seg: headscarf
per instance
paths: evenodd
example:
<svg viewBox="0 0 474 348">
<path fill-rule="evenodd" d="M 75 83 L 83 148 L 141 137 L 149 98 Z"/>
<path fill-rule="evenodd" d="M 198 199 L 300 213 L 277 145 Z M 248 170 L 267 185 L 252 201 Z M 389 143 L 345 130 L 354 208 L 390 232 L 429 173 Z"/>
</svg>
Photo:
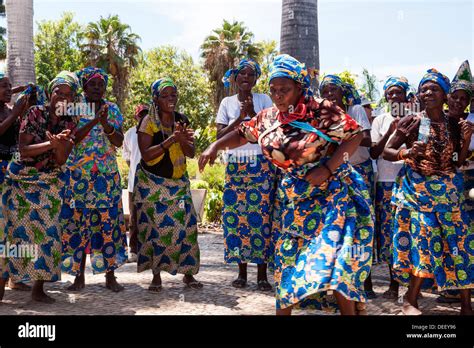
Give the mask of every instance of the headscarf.
<svg viewBox="0 0 474 348">
<path fill-rule="evenodd" d="M 108 82 L 108 76 L 106 72 L 102 69 L 95 67 L 87 67 L 77 72 L 77 75 L 81 83 L 82 88 L 84 88 L 87 83 L 94 78 L 98 78 L 104 81 L 107 86 Z"/>
<path fill-rule="evenodd" d="M 173 81 L 169 77 L 165 77 L 159 79 L 152 83 L 151 88 L 152 99 L 154 95 L 159 96 L 162 91 L 167 87 L 173 87 L 177 91 L 177 87 Z M 154 104 L 153 98 L 149 107 L 149 113 L 148 115 L 155 124 L 161 129 L 161 122 L 159 116 L 158 106 Z"/>
<path fill-rule="evenodd" d="M 397 86 L 403 88 L 406 94 L 407 93 L 410 87 L 407 78 L 403 76 L 399 77 L 391 76 L 386 81 L 383 87 L 384 92 L 390 88 L 394 86 Z"/>
<path fill-rule="evenodd" d="M 138 116 L 141 112 L 145 110 L 149 110 L 149 106 L 144 104 L 140 104 L 136 106 L 134 114 L 135 117 L 139 117 Z"/>
<path fill-rule="evenodd" d="M 34 105 L 45 105 L 47 101 L 47 97 L 44 88 L 38 85 L 35 85 L 35 91 L 32 86 L 29 86 L 22 92 L 17 96 L 16 101 L 17 101 L 21 98 L 26 95 L 28 97 L 34 94 L 35 94 L 36 98 L 36 104 Z"/>
<path fill-rule="evenodd" d="M 173 81 L 169 77 L 165 77 L 157 80 L 152 83 L 151 87 L 151 91 L 152 97 L 155 95 L 159 96 L 163 89 L 167 87 L 172 87 L 177 90 L 177 87 Z"/>
<path fill-rule="evenodd" d="M 283 55 L 278 55 L 270 65 L 269 68 L 269 84 L 272 79 L 282 77 L 289 78 L 302 85 L 303 91 L 304 96 L 312 96 L 313 92 L 311 88 L 311 83 L 309 75 L 307 70 L 305 64 L 300 62 L 292 56 L 285 54 L 281 54 Z"/>
<path fill-rule="evenodd" d="M 420 90 L 423 84 L 430 81 L 437 83 L 443 90 L 446 94 L 448 94 L 450 90 L 450 82 L 449 78 L 436 70 L 436 69 L 432 68 L 432 69 L 427 70 L 427 72 L 423 77 L 419 84 L 418 89 L 419 90 Z"/>
<path fill-rule="evenodd" d="M 252 59 L 250 58 L 246 58 L 241 60 L 236 68 L 227 70 L 227 71 L 222 79 L 225 88 L 229 88 L 230 86 L 230 82 L 232 77 L 236 78 L 236 77 L 240 72 L 242 70 L 247 67 L 250 67 L 256 74 L 256 79 L 258 79 L 261 75 L 261 69 L 258 63 Z"/>
<path fill-rule="evenodd" d="M 51 96 L 53 89 L 58 86 L 63 84 L 67 85 L 73 90 L 74 94 L 77 94 L 79 86 L 79 81 L 76 74 L 68 71 L 62 71 L 49 83 L 48 87 L 48 91 Z"/>
<path fill-rule="evenodd" d="M 321 82 L 320 86 L 320 90 L 321 94 L 325 86 L 329 84 L 334 84 L 342 89 L 343 99 L 343 103 L 347 106 L 356 105 L 361 103 L 361 99 L 359 94 L 356 89 L 352 84 L 341 81 L 343 80 L 339 76 L 335 75 L 326 75 Z"/>
<path fill-rule="evenodd" d="M 452 93 L 458 90 L 465 90 L 468 94 L 469 98 L 472 98 L 473 93 L 472 86 L 472 75 L 469 64 L 467 60 L 462 63 L 457 72 L 451 84 L 450 93 Z"/>
</svg>

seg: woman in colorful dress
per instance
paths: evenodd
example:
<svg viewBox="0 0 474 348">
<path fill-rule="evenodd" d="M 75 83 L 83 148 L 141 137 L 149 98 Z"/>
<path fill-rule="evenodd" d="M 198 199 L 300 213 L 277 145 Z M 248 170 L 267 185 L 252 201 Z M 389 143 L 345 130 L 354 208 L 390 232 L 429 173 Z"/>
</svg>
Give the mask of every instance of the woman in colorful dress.
<svg viewBox="0 0 474 348">
<path fill-rule="evenodd" d="M 224 259 L 226 263 L 239 263 L 239 276 L 232 282 L 232 286 L 239 288 L 245 287 L 247 283 L 247 263 L 257 263 L 257 289 L 269 292 L 272 288 L 267 279 L 267 264 L 273 255 L 273 247 L 271 241 L 271 229 L 273 209 L 273 203 L 275 199 L 275 167 L 262 154 L 261 148 L 255 144 L 248 144 L 226 152 L 226 177 L 223 198 L 224 202 L 223 217 L 224 241 Z M 264 94 L 252 93 L 252 90 L 261 74 L 260 65 L 251 59 L 242 59 L 236 69 L 230 69 L 223 78 L 224 86 L 230 88 L 230 79 L 234 80 L 238 90 L 237 94 L 223 99 L 220 105 L 216 119 L 218 139 L 239 127 L 242 122 L 248 120 L 262 110 L 272 106 L 271 98 Z"/>
<path fill-rule="evenodd" d="M 6 185 L 3 196 L 5 219 L 5 241 L 11 246 L 15 245 L 18 250 L 23 249 L 23 254 L 9 255 L 7 267 L 0 281 L 0 300 L 3 296 L 6 280 L 10 278 L 15 281 L 33 280 L 32 300 L 49 303 L 56 301 L 45 293 L 43 288 L 44 282 L 53 282 L 60 279 L 61 269 L 61 230 L 59 219 L 61 206 L 64 174 L 61 167 L 66 161 L 74 145 L 74 132 L 76 125 L 75 118 L 61 114 L 60 104 L 73 102 L 77 96 L 78 82 L 74 73 L 62 72 L 49 84 L 50 104 L 31 107 L 22 119 L 19 132 L 19 149 L 22 160 L 14 160 L 9 164 L 6 175 Z"/>
<path fill-rule="evenodd" d="M 471 88 L 472 75 L 468 61 L 464 61 L 458 70 L 451 84 L 450 92 L 448 95 L 448 117 L 453 118 L 458 123 L 468 119 L 469 113 L 465 112 L 469 105 L 472 95 L 472 86 Z M 474 187 L 474 160 L 472 148 L 469 148 L 470 152 L 468 158 L 468 162 L 461 169 L 464 175 L 464 211 L 468 214 L 469 220 L 469 228 L 474 231 L 474 201 L 469 196 L 469 190 Z M 445 291 L 435 300 L 440 303 L 454 303 L 462 301 L 458 290 Z M 471 143 L 473 143 L 474 137 L 471 137 Z M 474 123 L 474 118 L 471 122 Z"/>
<path fill-rule="evenodd" d="M 80 143 L 73 150 L 67 163 L 70 174 L 70 184 L 67 190 L 61 214 L 63 225 L 63 271 L 75 276 L 75 281 L 68 289 L 74 292 L 83 289 L 85 285 L 84 273 L 86 260 L 86 251 L 90 252 L 91 263 L 93 274 L 105 273 L 106 287 L 114 292 L 122 291 L 123 287 L 116 280 L 114 271 L 127 261 L 127 249 L 122 197 L 121 181 L 116 158 L 116 149 L 121 146 L 124 139 L 122 129 L 123 117 L 117 105 L 104 99 L 108 78 L 107 74 L 101 69 L 92 67 L 81 69 L 78 75 L 84 94 L 82 101 L 83 108 L 79 122 L 81 129 L 75 136 Z"/>
<path fill-rule="evenodd" d="M 212 165 L 219 149 L 234 148 L 250 142 L 260 144 L 265 157 L 277 166 L 285 170 L 285 175 L 279 187 L 282 205 L 282 232 L 278 235 L 275 250 L 276 315 L 290 315 L 293 308 L 312 308 L 332 310 L 340 309 L 342 315 L 354 315 L 363 310 L 363 306 L 355 305 L 366 300 L 363 284 L 370 271 L 372 259 L 373 225 L 369 194 L 362 177 L 344 159 L 346 154 L 351 155 L 357 148 L 362 138 L 361 127 L 338 107 L 327 100 L 313 100 L 308 73 L 304 65 L 289 55 L 281 55 L 276 57 L 270 67 L 269 85 L 274 107 L 263 110 L 254 117 L 211 145 L 199 158 L 199 167 L 202 171 L 208 162 Z"/>
<path fill-rule="evenodd" d="M 398 299 L 399 283 L 394 279 L 391 268 L 391 263 L 390 258 L 391 254 L 393 207 L 391 204 L 392 190 L 397 176 L 402 166 L 402 162 L 397 162 L 393 163 L 382 158 L 383 151 L 389 139 L 393 136 L 400 118 L 404 116 L 405 105 L 407 101 L 407 92 L 409 88 L 408 80 L 404 77 L 390 77 L 383 86 L 385 98 L 389 105 L 390 111 L 377 117 L 372 124 L 371 134 L 371 138 L 373 142 L 370 152 L 371 157 L 377 160 L 378 175 L 377 178 L 375 198 L 375 232 L 381 260 L 389 264 L 390 282 L 389 289 L 383 295 L 384 298 L 394 300 Z"/>
<path fill-rule="evenodd" d="M 338 75 L 326 75 L 321 82 L 320 87 L 320 93 L 322 97 L 332 102 L 341 108 L 359 124 L 362 128 L 363 139 L 355 152 L 348 160 L 356 171 L 357 170 L 363 177 L 369 189 L 370 197 L 370 204 L 373 204 L 375 187 L 374 178 L 374 170 L 372 162 L 369 152 L 372 142 L 370 133 L 371 125 L 366 113 L 361 103 L 361 99 L 355 87 L 349 83 L 344 83 Z M 377 297 L 373 289 L 371 275 L 366 280 L 365 288 L 367 296 L 370 300 Z"/>
<path fill-rule="evenodd" d="M 391 161 L 405 160 L 405 164 L 399 174 L 392 196 L 392 202 L 395 206 L 393 233 L 393 255 L 392 268 L 397 280 L 404 285 L 409 285 L 403 306 L 403 313 L 409 315 L 420 315 L 417 298 L 421 288 L 434 288 L 440 291 L 458 289 L 462 293 L 461 314 L 472 314 L 470 295 L 470 289 L 474 288 L 473 268 L 474 251 L 472 247 L 474 239 L 474 231 L 468 228 L 468 216 L 462 209 L 463 175 L 456 170 L 465 161 L 473 129 L 466 123 L 461 124 L 446 115 L 443 110 L 450 88 L 449 78 L 431 68 L 422 79 L 418 87 L 421 100 L 426 108 L 419 114 L 408 116 L 398 123 L 397 130 L 384 151 L 384 158 Z"/>
<path fill-rule="evenodd" d="M 160 78 L 151 85 L 152 101 L 148 115 L 143 118 L 138 126 L 138 142 L 142 159 L 137 167 L 133 198 L 137 210 L 138 228 L 138 273 L 151 269 L 154 276 L 148 290 L 152 292 L 159 292 L 162 288 L 161 271 L 165 271 L 173 275 L 184 274 L 183 281 L 187 287 L 198 289 L 204 286 L 193 277 L 199 272 L 200 260 L 200 252 L 198 243 L 197 220 L 192 200 L 189 179 L 187 174 L 186 157 L 193 158 L 195 153 L 193 131 L 189 128 L 190 122 L 186 116 L 175 111 L 178 100 L 177 87 L 170 78 Z"/>
<path fill-rule="evenodd" d="M 5 184 L 5 177 L 8 165 L 11 160 L 19 155 L 18 148 L 18 140 L 21 118 L 32 105 L 44 105 L 46 98 L 43 89 L 38 86 L 29 85 L 12 88 L 10 81 L 4 73 L 0 71 L 0 198 Z M 31 291 L 31 287 L 20 281 L 14 283 L 11 278 L 7 286 L 14 290 Z M 0 201 L 0 243 L 3 239 L 4 222 L 3 220 L 2 205 Z M 12 108 L 7 105 L 11 100 L 12 94 L 21 92 Z M 0 259 L 0 275 L 2 272 L 2 264 L 3 259 Z"/>
</svg>

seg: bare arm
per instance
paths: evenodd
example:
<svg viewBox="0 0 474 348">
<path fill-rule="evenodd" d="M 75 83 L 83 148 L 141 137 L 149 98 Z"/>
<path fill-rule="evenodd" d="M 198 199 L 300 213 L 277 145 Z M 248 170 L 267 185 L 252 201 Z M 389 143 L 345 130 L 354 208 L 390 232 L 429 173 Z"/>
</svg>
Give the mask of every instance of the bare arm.
<svg viewBox="0 0 474 348">
<path fill-rule="evenodd" d="M 209 146 L 201 155 L 198 162 L 200 171 L 204 170 L 207 163 L 213 165 L 217 155 L 218 150 L 231 149 L 244 145 L 248 142 L 246 138 L 242 137 L 239 133 L 235 128 L 233 131 L 227 134 Z"/>
</svg>

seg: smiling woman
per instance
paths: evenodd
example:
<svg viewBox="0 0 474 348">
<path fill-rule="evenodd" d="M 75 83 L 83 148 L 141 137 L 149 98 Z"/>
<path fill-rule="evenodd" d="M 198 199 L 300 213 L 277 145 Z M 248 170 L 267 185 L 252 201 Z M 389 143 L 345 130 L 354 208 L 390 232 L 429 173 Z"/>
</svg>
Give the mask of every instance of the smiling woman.
<svg viewBox="0 0 474 348">
<path fill-rule="evenodd" d="M 399 122 L 396 133 L 390 141 L 384 151 L 384 158 L 391 161 L 404 160 L 404 165 L 398 176 L 393 192 L 392 203 L 396 206 L 393 221 L 393 270 L 396 278 L 401 284 L 409 286 L 402 312 L 411 315 L 420 315 L 417 298 L 421 288 L 433 288 L 439 291 L 454 289 L 460 289 L 462 299 L 461 314 L 472 314 L 470 295 L 470 289 L 474 288 L 474 280 L 469 274 L 471 265 L 462 261 L 473 259 L 474 253 L 468 242 L 474 238 L 474 231 L 469 228 L 468 216 L 462 208 L 463 174 L 456 169 L 464 163 L 473 129 L 464 125 L 460 127 L 457 120 L 446 115 L 443 110 L 450 88 L 449 78 L 434 69 L 429 69 L 421 81 L 418 88 L 420 97 L 426 109 L 419 114 L 408 116 Z M 407 148 L 400 148 L 404 143 Z"/>
</svg>

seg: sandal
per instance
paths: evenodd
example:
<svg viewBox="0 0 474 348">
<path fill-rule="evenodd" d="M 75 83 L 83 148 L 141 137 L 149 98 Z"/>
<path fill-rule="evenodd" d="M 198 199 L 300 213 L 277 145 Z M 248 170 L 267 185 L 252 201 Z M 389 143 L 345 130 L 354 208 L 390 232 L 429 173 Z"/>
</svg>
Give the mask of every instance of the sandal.
<svg viewBox="0 0 474 348">
<path fill-rule="evenodd" d="M 273 290 L 272 286 L 270 284 L 267 280 L 259 280 L 257 284 L 257 289 L 261 291 L 269 291 Z"/>
<path fill-rule="evenodd" d="M 8 286 L 11 290 L 26 291 L 31 291 L 32 289 L 33 288 L 29 285 L 22 282 L 16 282 L 18 283 L 13 282 L 10 278 L 8 285 Z"/>
<path fill-rule="evenodd" d="M 203 284 L 200 282 L 196 280 L 193 280 L 184 284 L 186 284 L 186 287 L 193 289 L 199 289 L 203 288 Z"/>
<path fill-rule="evenodd" d="M 242 288 L 246 287 L 247 282 L 248 281 L 242 278 L 237 278 L 232 282 L 232 286 L 236 288 Z"/>
<path fill-rule="evenodd" d="M 365 293 L 367 298 L 369 299 L 373 299 L 377 298 L 377 297 L 376 293 L 372 290 L 366 290 Z"/>
<path fill-rule="evenodd" d="M 394 300 L 398 299 L 399 295 L 398 294 L 398 290 L 391 289 L 389 288 L 388 290 L 383 293 L 382 297 L 386 299 L 393 300 Z"/>
<path fill-rule="evenodd" d="M 461 301 L 460 297 L 455 297 L 443 295 L 440 295 L 436 300 L 437 303 L 445 303 L 443 304 L 457 303 L 461 302 Z"/>
</svg>

